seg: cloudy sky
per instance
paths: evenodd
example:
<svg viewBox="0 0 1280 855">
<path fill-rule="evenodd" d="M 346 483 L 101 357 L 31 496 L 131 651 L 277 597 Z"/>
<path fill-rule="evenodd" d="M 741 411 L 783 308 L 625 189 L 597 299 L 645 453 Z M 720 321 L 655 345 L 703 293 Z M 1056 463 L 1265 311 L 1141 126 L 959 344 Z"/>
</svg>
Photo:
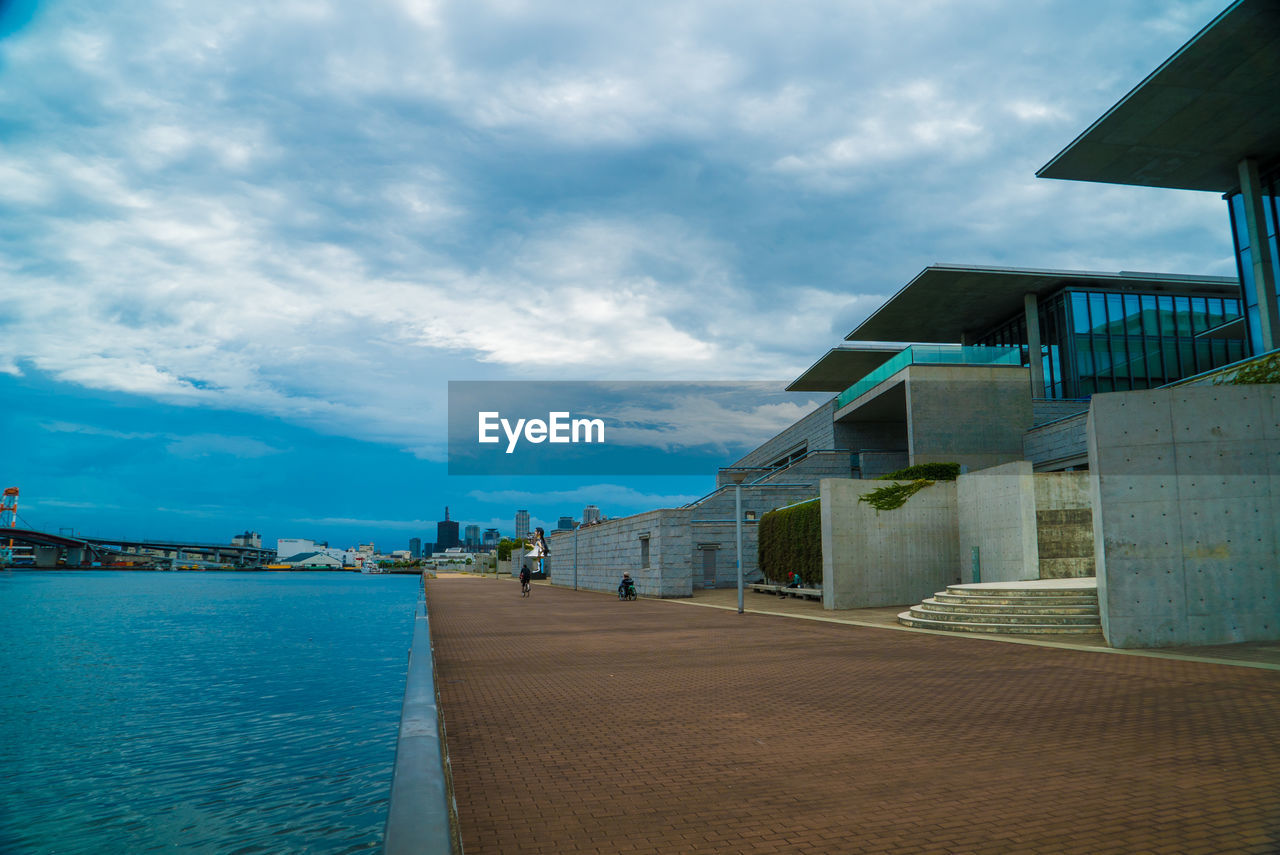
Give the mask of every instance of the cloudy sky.
<svg viewBox="0 0 1280 855">
<path fill-rule="evenodd" d="M 689 500 L 711 489 L 711 478 L 448 478 L 444 461 L 448 380 L 790 380 L 923 267 L 933 262 L 1234 275 L 1224 205 L 1216 195 L 1037 180 L 1033 173 L 1215 15 L 1226 0 L 889 0 L 597 3 L 556 0 L 279 0 L 275 2 L 0 0 L 0 482 L 22 488 L 21 517 L 35 527 L 117 535 L 223 540 L 240 531 L 403 547 L 411 535 L 430 539 L 446 503 L 455 519 L 510 531 L 517 506 L 545 524 L 592 501 L 612 516 Z"/>
</svg>

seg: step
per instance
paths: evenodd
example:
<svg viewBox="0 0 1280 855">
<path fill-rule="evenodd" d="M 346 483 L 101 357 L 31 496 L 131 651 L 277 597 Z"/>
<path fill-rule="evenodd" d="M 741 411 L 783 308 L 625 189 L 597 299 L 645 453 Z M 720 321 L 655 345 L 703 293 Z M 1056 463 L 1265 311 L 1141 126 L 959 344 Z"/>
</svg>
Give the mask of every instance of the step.
<svg viewBox="0 0 1280 855">
<path fill-rule="evenodd" d="M 947 622 L 970 623 L 984 623 L 1004 625 L 1020 625 L 1024 624 L 1096 626 L 1101 625 L 1098 613 L 1070 615 L 1046 614 L 1002 614 L 963 612 L 944 612 L 934 611 L 922 605 L 909 608 L 909 614 L 917 618 Z"/>
<path fill-rule="evenodd" d="M 1021 615 L 1051 614 L 1064 615 L 1099 615 L 1099 603 L 1095 600 L 1088 603 L 1075 603 L 1064 605 L 1045 605 L 1025 603 L 976 603 L 969 600 L 963 602 L 945 601 L 931 598 L 923 601 L 921 605 L 926 606 L 932 611 Z"/>
<path fill-rule="evenodd" d="M 1056 585 L 1051 587 L 1032 587 L 1033 583 L 978 583 L 947 585 L 946 593 L 959 596 L 1017 597 L 1022 598 L 1097 596 L 1097 589 L 1095 584 Z"/>
<path fill-rule="evenodd" d="M 1053 634 L 1088 635 L 1097 634 L 1101 631 L 1099 626 L 1085 626 L 1038 624 L 1022 624 L 1018 625 L 983 623 L 968 623 L 926 619 L 913 616 L 910 612 L 904 612 L 898 615 L 899 622 L 906 626 L 952 632 L 994 633 L 1001 634 Z"/>
<path fill-rule="evenodd" d="M 934 593 L 935 601 L 962 604 L 999 605 L 1025 605 L 1029 607 L 1096 606 L 1098 600 L 1096 595 L 1085 596 L 1031 597 L 1007 596 L 983 596 L 968 594 L 958 595 L 945 591 Z"/>
</svg>

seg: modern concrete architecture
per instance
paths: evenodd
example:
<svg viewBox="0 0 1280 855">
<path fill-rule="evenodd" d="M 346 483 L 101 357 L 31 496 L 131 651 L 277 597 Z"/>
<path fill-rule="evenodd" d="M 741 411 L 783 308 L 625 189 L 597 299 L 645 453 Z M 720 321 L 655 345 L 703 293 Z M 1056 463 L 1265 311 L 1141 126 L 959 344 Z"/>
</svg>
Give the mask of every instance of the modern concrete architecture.
<svg viewBox="0 0 1280 855">
<path fill-rule="evenodd" d="M 1216 192 L 1222 194 L 1226 202 L 1237 257 L 1244 326 L 1251 353 L 1257 355 L 1280 348 L 1280 248 L 1277 244 L 1277 190 L 1280 179 L 1280 9 L 1273 0 L 1239 0 L 1227 8 L 1036 173 L 1049 178 Z"/>
<path fill-rule="evenodd" d="M 528 539 L 530 532 L 530 518 L 529 511 L 525 509 L 518 509 L 515 514 L 515 539 Z"/>
</svg>

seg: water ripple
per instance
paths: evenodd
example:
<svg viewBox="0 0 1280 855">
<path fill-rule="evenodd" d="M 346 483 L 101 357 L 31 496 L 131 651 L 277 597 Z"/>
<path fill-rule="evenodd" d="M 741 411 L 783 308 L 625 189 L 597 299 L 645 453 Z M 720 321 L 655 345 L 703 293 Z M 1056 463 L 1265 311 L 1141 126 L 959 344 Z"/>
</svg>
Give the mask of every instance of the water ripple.
<svg viewBox="0 0 1280 855">
<path fill-rule="evenodd" d="M 62 853 L 356 853 L 380 849 L 417 589 L 414 577 L 341 574 L 30 573 L 0 573 L 0 686 L 0 853 Z"/>
</svg>

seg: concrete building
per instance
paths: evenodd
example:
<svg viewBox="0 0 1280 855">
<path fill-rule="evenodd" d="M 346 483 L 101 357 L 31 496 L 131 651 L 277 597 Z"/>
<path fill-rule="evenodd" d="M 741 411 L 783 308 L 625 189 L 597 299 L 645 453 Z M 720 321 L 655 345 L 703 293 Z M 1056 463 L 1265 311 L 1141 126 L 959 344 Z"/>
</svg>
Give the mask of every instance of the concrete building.
<svg viewBox="0 0 1280 855">
<path fill-rule="evenodd" d="M 576 521 L 570 516 L 560 516 L 557 523 L 556 530 L 559 531 L 572 531 L 577 525 Z"/>
<path fill-rule="evenodd" d="M 518 509 L 515 515 L 515 539 L 528 539 L 530 532 L 530 518 L 529 511 L 525 509 Z"/>
<path fill-rule="evenodd" d="M 594 524 L 601 521 L 601 511 L 595 504 L 589 504 L 584 507 L 582 514 L 582 520 L 581 524 L 585 526 Z"/>
<path fill-rule="evenodd" d="M 482 547 L 487 553 L 496 549 L 501 538 L 498 528 L 488 528 L 484 530 L 482 538 Z"/>
<path fill-rule="evenodd" d="M 234 536 L 231 542 L 233 546 L 237 546 L 257 548 L 261 548 L 262 544 L 262 539 L 260 534 L 256 532 L 247 531 L 242 534 Z"/>
<path fill-rule="evenodd" d="M 463 543 L 466 549 L 471 552 L 477 552 L 481 548 L 480 531 L 479 526 L 474 524 L 465 525 Z"/>
</svg>

